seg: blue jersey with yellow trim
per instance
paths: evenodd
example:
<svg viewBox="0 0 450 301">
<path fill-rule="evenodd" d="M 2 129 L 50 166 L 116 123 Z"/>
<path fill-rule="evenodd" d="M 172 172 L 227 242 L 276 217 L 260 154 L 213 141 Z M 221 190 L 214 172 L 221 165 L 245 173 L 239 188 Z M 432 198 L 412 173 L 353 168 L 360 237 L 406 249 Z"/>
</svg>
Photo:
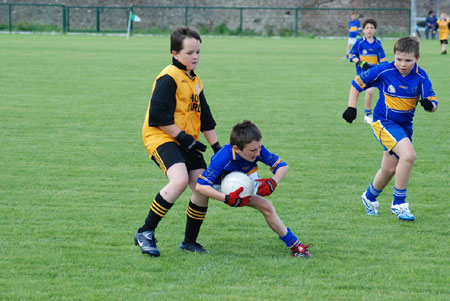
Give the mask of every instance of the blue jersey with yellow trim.
<svg viewBox="0 0 450 301">
<path fill-rule="evenodd" d="M 253 163 L 240 157 L 234 150 L 230 144 L 226 144 L 211 158 L 211 162 L 208 168 L 201 174 L 197 180 L 197 183 L 204 185 L 220 184 L 223 176 L 232 172 L 237 171 L 249 174 L 256 172 L 258 168 L 257 162 L 259 161 L 269 166 L 274 175 L 280 167 L 288 165 L 276 155 L 270 152 L 262 144 L 260 154 Z"/>
<path fill-rule="evenodd" d="M 361 29 L 361 25 L 359 19 L 357 19 L 349 21 L 348 30 L 349 28 L 349 38 L 356 38 L 358 35 Z"/>
<path fill-rule="evenodd" d="M 432 88 L 432 85 L 425 71 L 416 64 L 410 73 L 403 77 L 393 63 L 390 63 L 378 65 L 360 74 L 352 81 L 352 85 L 360 92 L 371 87 L 376 87 L 380 90 L 379 99 L 374 109 L 373 121 L 382 120 L 390 120 L 405 126 L 412 126 L 413 119 L 418 100 L 427 98 L 438 106 L 437 98 Z"/>
<path fill-rule="evenodd" d="M 372 68 L 375 65 L 388 62 L 383 48 L 381 43 L 375 36 L 372 43 L 369 42 L 365 36 L 356 41 L 349 53 L 349 61 L 352 62 L 352 59 L 356 57 L 362 62 L 368 62 Z M 363 71 L 357 63 L 356 65 L 356 71 L 358 75 Z"/>
</svg>

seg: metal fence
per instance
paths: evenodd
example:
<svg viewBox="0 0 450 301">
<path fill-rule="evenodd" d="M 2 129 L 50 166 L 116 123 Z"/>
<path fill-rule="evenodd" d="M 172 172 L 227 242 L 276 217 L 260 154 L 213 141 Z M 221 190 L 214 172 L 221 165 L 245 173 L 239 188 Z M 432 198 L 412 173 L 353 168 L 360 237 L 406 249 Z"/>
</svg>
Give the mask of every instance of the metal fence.
<svg viewBox="0 0 450 301">
<path fill-rule="evenodd" d="M 304 35 L 339 36 L 347 35 L 347 27 L 350 11 L 358 12 L 360 19 L 375 18 L 380 24 L 377 35 L 401 35 L 410 33 L 411 15 L 411 9 L 401 8 L 306 8 L 284 7 L 205 7 L 171 6 L 89 6 L 71 6 L 51 4 L 0 3 L 0 30 L 17 31 L 40 28 L 44 31 L 66 32 L 121 33 L 127 32 L 128 15 L 132 12 L 141 18 L 141 22 L 133 24 L 135 32 L 144 33 L 169 32 L 174 28 L 180 26 L 189 26 L 199 29 L 201 33 L 233 34 L 240 35 L 244 34 L 283 35 L 293 36 Z"/>
</svg>

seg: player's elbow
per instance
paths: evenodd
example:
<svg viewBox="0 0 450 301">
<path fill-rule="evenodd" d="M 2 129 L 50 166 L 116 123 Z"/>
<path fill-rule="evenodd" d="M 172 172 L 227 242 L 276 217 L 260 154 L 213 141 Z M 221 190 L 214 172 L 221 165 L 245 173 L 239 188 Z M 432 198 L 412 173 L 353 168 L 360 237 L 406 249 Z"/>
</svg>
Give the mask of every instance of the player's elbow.
<svg viewBox="0 0 450 301">
<path fill-rule="evenodd" d="M 195 191 L 199 193 L 203 194 L 203 191 L 204 185 L 202 185 L 198 183 L 196 183 L 195 187 Z"/>
</svg>

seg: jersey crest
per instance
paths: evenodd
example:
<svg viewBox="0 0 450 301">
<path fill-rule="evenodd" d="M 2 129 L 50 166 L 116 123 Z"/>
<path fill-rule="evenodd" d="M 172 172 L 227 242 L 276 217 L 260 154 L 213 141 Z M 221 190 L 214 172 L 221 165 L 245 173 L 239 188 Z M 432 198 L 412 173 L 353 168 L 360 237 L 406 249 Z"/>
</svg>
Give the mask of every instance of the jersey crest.
<svg viewBox="0 0 450 301">
<path fill-rule="evenodd" d="M 396 90 L 394 86 L 393 85 L 389 85 L 388 88 L 388 92 L 392 93 L 396 93 Z"/>
</svg>

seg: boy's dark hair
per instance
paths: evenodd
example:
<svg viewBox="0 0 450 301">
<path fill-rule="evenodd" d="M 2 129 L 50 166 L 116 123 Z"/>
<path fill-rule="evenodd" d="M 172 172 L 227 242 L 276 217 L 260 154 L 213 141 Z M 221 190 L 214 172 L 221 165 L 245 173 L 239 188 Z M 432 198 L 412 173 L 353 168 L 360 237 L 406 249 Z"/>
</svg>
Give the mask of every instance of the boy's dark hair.
<svg viewBox="0 0 450 301">
<path fill-rule="evenodd" d="M 408 37 L 403 37 L 401 38 L 395 43 L 394 48 L 394 55 L 396 52 L 405 53 L 414 53 L 415 58 L 418 58 L 420 54 L 419 49 L 420 49 L 419 44 L 420 44 L 418 40 L 414 37 L 412 37 L 406 36 Z"/>
<path fill-rule="evenodd" d="M 193 38 L 201 42 L 202 42 L 200 35 L 197 31 L 194 30 L 187 27 L 181 27 L 174 29 L 170 36 L 170 52 L 175 51 L 177 52 L 183 49 L 183 40 L 186 38 Z"/>
<path fill-rule="evenodd" d="M 230 137 L 230 146 L 236 145 L 239 150 L 243 150 L 246 145 L 254 141 L 259 141 L 262 139 L 262 135 L 259 129 L 253 122 L 248 120 L 244 120 L 244 121 L 233 126 Z"/>
<path fill-rule="evenodd" d="M 374 19 L 370 18 L 371 19 L 366 19 L 363 23 L 363 28 L 362 26 L 363 30 L 367 24 L 372 24 L 376 30 L 377 26 L 377 22 Z"/>
</svg>

